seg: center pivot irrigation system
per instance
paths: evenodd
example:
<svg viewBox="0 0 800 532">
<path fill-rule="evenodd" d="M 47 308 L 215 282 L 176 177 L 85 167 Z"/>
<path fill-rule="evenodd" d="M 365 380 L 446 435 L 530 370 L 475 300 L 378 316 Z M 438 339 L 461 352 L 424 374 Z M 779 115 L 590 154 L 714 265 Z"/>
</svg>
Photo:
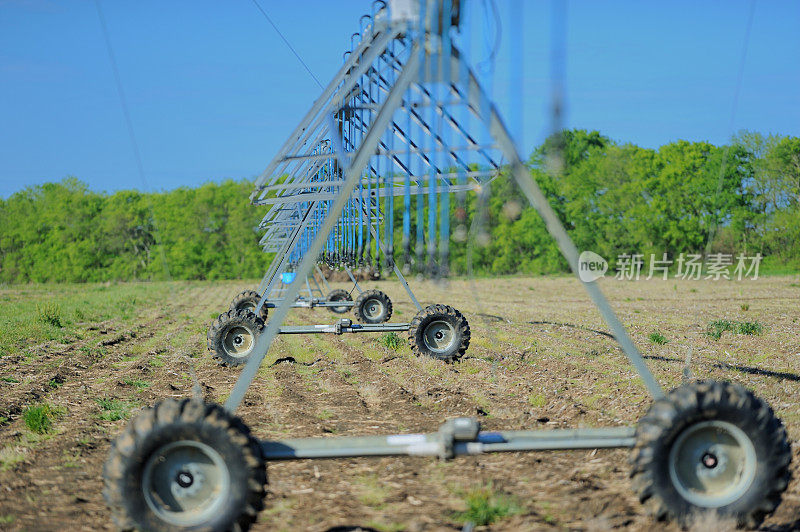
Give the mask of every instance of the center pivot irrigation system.
<svg viewBox="0 0 800 532">
<path fill-rule="evenodd" d="M 361 32 L 353 35 L 344 65 L 256 182 L 250 203 L 269 207 L 260 225 L 266 232 L 260 241 L 265 251 L 276 254 L 258 289 L 241 291 L 208 330 L 208 349 L 216 360 L 225 365 L 242 365 L 249 359 L 270 312 L 284 300 L 287 283 L 305 281 L 306 295 L 294 298 L 291 306 L 306 308 L 324 307 L 340 315 L 353 308 L 358 324 L 346 318 L 330 325 L 282 326 L 277 334 L 408 332 L 409 345 L 415 353 L 453 362 L 465 353 L 471 336 L 467 319 L 452 306 L 437 304 L 422 308 L 402 272 L 415 271 L 435 277 L 447 275 L 450 234 L 450 194 L 456 194 L 455 216 L 463 240 L 466 214 L 465 196 L 468 191 L 480 190 L 499 175 L 503 152 L 488 134 L 485 140 L 470 133 L 466 124 L 480 111 L 462 92 L 448 93 L 453 83 L 414 83 L 405 88 L 385 128 L 377 133 L 377 145 L 365 149 L 373 154 L 359 171 L 357 184 L 347 195 L 342 193 L 349 156 L 362 150 L 372 126 L 408 62 L 415 42 L 410 32 L 375 33 L 371 21 L 388 13 L 381 1 L 373 5 L 375 12 L 361 18 Z M 387 323 L 392 313 L 392 301 L 380 290 L 362 291 L 351 269 L 355 268 L 379 271 L 384 267 L 393 271 L 418 311 L 411 323 Z M 330 232 L 325 232 L 323 249 L 313 255 L 328 267 L 344 269 L 359 294 L 354 302 L 348 290 L 331 290 L 320 268 L 303 278 L 295 275 L 303 257 L 307 254 L 329 215 L 337 220 Z M 395 217 L 402 230 L 402 251 L 395 259 Z M 348 198 L 342 209 L 334 212 L 334 201 L 341 194 Z M 420 78 L 442 75 L 420 71 Z M 406 3 L 403 10 L 407 15 L 414 3 Z M 412 250 L 412 224 L 416 232 Z M 318 274 L 326 291 L 315 278 Z"/>
<path fill-rule="evenodd" d="M 261 178 L 251 201 L 272 206 L 265 220 L 271 246 L 278 252 L 257 300 L 244 315 L 258 326 L 258 334 L 231 335 L 228 350 L 247 349 L 245 366 L 224 407 L 195 399 L 167 400 L 135 417 L 114 443 L 104 469 L 105 496 L 118 526 L 148 530 L 245 530 L 254 522 L 265 498 L 266 464 L 271 461 L 376 456 L 433 456 L 442 459 L 493 452 L 612 448 L 631 448 L 632 489 L 656 518 L 686 523 L 710 513 L 754 527 L 778 506 L 790 478 L 791 451 L 784 426 L 766 403 L 739 385 L 714 381 L 687 383 L 665 394 L 595 282 L 582 283 L 654 401 L 635 427 L 622 427 L 485 432 L 474 418 L 451 418 L 435 433 L 312 438 L 258 441 L 235 413 L 276 335 L 294 331 L 281 325 L 303 289 L 297 280 L 309 279 L 319 260 L 350 266 L 382 260 L 397 272 L 391 234 L 394 196 L 403 197 L 403 263 L 432 273 L 438 252 L 440 264 L 446 264 L 449 236 L 449 192 L 463 192 L 491 178 L 502 158 L 522 192 L 541 216 L 574 273 L 578 272 L 578 251 L 523 162 L 503 121 L 456 42 L 463 6 L 458 0 L 400 0 L 374 3 L 372 15 L 362 18 L 361 40 Z M 296 280 L 283 286 L 279 300 L 269 300 L 270 318 L 265 324 L 260 317 L 277 278 L 291 272 Z M 427 340 L 435 347 L 453 324 L 437 315 Z M 411 261 L 411 196 L 415 195 L 417 212 L 415 259 Z M 422 223 L 423 197 L 428 203 L 427 236 Z M 357 327 L 349 321 L 337 325 L 343 332 Z"/>
</svg>

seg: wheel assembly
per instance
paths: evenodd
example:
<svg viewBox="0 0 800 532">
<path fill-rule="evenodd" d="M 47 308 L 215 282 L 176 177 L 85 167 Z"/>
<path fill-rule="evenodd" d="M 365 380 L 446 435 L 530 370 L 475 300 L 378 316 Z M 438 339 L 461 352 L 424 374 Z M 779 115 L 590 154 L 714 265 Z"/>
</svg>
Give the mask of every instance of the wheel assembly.
<svg viewBox="0 0 800 532">
<path fill-rule="evenodd" d="M 131 422 L 113 444 L 103 472 L 105 486 L 104 497 L 111 510 L 115 523 L 120 529 L 161 530 L 247 530 L 262 508 L 266 481 L 266 469 L 258 443 L 241 420 L 229 414 L 221 406 L 185 399 L 180 401 L 167 400 L 143 412 Z"/>
<path fill-rule="evenodd" d="M 327 301 L 331 302 L 340 301 L 352 301 L 352 296 L 348 291 L 341 289 L 335 289 L 328 293 L 327 297 Z M 344 314 L 350 311 L 351 305 L 344 305 L 342 306 L 331 306 L 327 307 L 331 312 L 339 314 Z"/>
<path fill-rule="evenodd" d="M 383 323 L 387 321 L 391 318 L 393 308 L 390 298 L 383 292 L 379 290 L 369 290 L 361 293 L 356 300 L 354 306 L 354 310 L 357 320 L 362 323 L 375 324 Z"/>
<path fill-rule="evenodd" d="M 408 332 L 410 348 L 418 355 L 424 355 L 446 361 L 453 361 L 463 356 L 469 345 L 471 333 L 467 320 L 459 311 L 448 305 L 435 304 L 427 307 L 417 314 L 412 321 Z"/>
<path fill-rule="evenodd" d="M 684 385 L 674 390 L 664 399 L 656 401 L 638 424 L 632 460 L 633 469 L 631 475 L 634 489 L 642 502 L 656 518 L 674 520 L 689 527 L 694 519 L 710 512 L 721 518 L 734 519 L 739 526 L 756 527 L 777 507 L 790 478 L 789 467 L 791 452 L 785 429 L 770 407 L 751 392 L 736 384 L 711 381 Z"/>
<path fill-rule="evenodd" d="M 251 312 L 255 313 L 262 296 L 256 290 L 245 290 L 237 295 L 232 301 L 230 305 L 230 310 L 248 310 Z M 261 309 L 258 315 L 262 320 L 266 321 L 268 317 L 268 309 L 266 305 L 262 305 Z"/>
<path fill-rule="evenodd" d="M 207 346 L 213 357 L 222 365 L 232 366 L 244 364 L 248 359 L 255 346 L 258 337 L 264 327 L 264 321 L 248 310 L 229 310 L 228 312 L 221 314 L 214 321 L 207 332 Z"/>
</svg>

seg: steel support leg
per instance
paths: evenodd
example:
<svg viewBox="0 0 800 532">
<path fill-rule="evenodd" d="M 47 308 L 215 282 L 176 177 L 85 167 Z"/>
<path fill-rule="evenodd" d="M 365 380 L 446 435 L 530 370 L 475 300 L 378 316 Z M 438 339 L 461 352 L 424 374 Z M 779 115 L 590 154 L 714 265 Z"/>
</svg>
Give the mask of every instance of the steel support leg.
<svg viewBox="0 0 800 532">
<path fill-rule="evenodd" d="M 404 276 L 394 261 L 393 262 L 393 267 L 395 275 L 397 276 L 415 306 L 419 312 L 423 310 L 422 306 L 419 303 Z M 381 242 L 379 248 L 384 257 L 388 259 L 383 243 Z M 370 225 L 370 231 L 374 238 L 378 238 L 375 231 Z"/>
<path fill-rule="evenodd" d="M 305 280 L 306 287 L 309 295 L 309 299 L 313 299 L 314 295 L 309 282 L 309 277 L 307 276 Z"/>
<path fill-rule="evenodd" d="M 310 277 L 311 282 L 314 284 L 316 292 L 318 292 L 321 298 L 324 298 L 326 294 L 322 289 L 320 285 L 316 280 L 316 276 L 312 273 Z"/>
<path fill-rule="evenodd" d="M 321 270 L 318 265 L 315 265 L 315 269 L 316 271 L 319 275 L 321 279 L 326 291 L 325 295 L 331 291 L 330 286 L 325 276 Z"/>
</svg>

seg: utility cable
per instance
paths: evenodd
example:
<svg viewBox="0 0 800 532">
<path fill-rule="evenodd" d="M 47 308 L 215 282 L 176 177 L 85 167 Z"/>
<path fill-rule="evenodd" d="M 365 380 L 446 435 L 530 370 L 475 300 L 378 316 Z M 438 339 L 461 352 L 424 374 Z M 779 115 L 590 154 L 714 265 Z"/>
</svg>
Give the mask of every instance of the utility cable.
<svg viewBox="0 0 800 532">
<path fill-rule="evenodd" d="M 751 0 L 749 8 L 740 56 L 736 81 L 728 126 L 728 130 L 732 135 L 733 132 L 740 93 L 744 75 L 744 71 L 754 17 L 756 2 L 755 0 Z M 713 202 L 715 207 L 722 191 L 724 180 L 724 176 L 727 169 L 731 146 L 730 142 L 724 149 L 717 182 L 717 186 Z M 719 217 L 715 215 L 706 244 L 705 252 L 707 256 L 717 232 L 719 224 Z"/>
<path fill-rule="evenodd" d="M 105 18 L 101 7 L 100 0 L 94 0 L 107 51 L 119 99 L 137 168 L 139 176 L 146 192 L 150 190 L 145 174 L 140 151 L 133 126 L 116 59 Z M 157 220 L 152 204 L 152 196 L 148 202 L 149 211 L 153 224 L 154 236 L 167 280 L 172 280 L 168 264 L 160 236 Z"/>
<path fill-rule="evenodd" d="M 251 0 L 252 2 L 277 33 L 293 54 L 298 60 L 320 88 L 324 90 L 324 87 L 308 66 L 302 59 L 299 54 L 280 30 L 261 6 L 257 0 Z"/>
</svg>

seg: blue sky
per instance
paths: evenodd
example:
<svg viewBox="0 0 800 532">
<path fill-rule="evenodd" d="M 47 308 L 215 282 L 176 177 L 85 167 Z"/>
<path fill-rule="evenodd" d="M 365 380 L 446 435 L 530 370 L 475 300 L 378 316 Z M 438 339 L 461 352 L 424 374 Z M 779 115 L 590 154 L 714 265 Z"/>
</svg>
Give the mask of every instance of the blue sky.
<svg viewBox="0 0 800 532">
<path fill-rule="evenodd" d="M 94 3 L 90 1 L 0 0 L 0 198 L 25 187 L 74 175 L 96 190 L 166 189 L 228 178 L 251 178 L 261 172 L 321 90 L 250 0 L 211 1 L 127 2 L 101 0 L 140 151 L 147 186 L 138 174 Z M 739 128 L 800 136 L 800 1 L 757 1 L 736 113 L 732 111 L 750 1 L 602 2 L 572 0 L 567 8 L 566 126 L 597 129 L 619 141 L 654 147 L 679 139 L 724 142 Z M 503 25 L 503 41 L 493 84 L 495 96 L 515 129 L 521 130 L 523 151 L 529 152 L 548 130 L 550 20 L 552 3 L 529 0 L 497 0 Z M 324 85 L 336 71 L 360 16 L 369 10 L 369 2 L 358 0 L 258 1 Z M 508 83 L 511 18 L 522 5 L 523 111 L 509 114 Z M 473 0 L 467 5 L 480 20 L 484 2 Z M 479 55 L 482 44 L 476 36 L 473 51 Z"/>
</svg>

